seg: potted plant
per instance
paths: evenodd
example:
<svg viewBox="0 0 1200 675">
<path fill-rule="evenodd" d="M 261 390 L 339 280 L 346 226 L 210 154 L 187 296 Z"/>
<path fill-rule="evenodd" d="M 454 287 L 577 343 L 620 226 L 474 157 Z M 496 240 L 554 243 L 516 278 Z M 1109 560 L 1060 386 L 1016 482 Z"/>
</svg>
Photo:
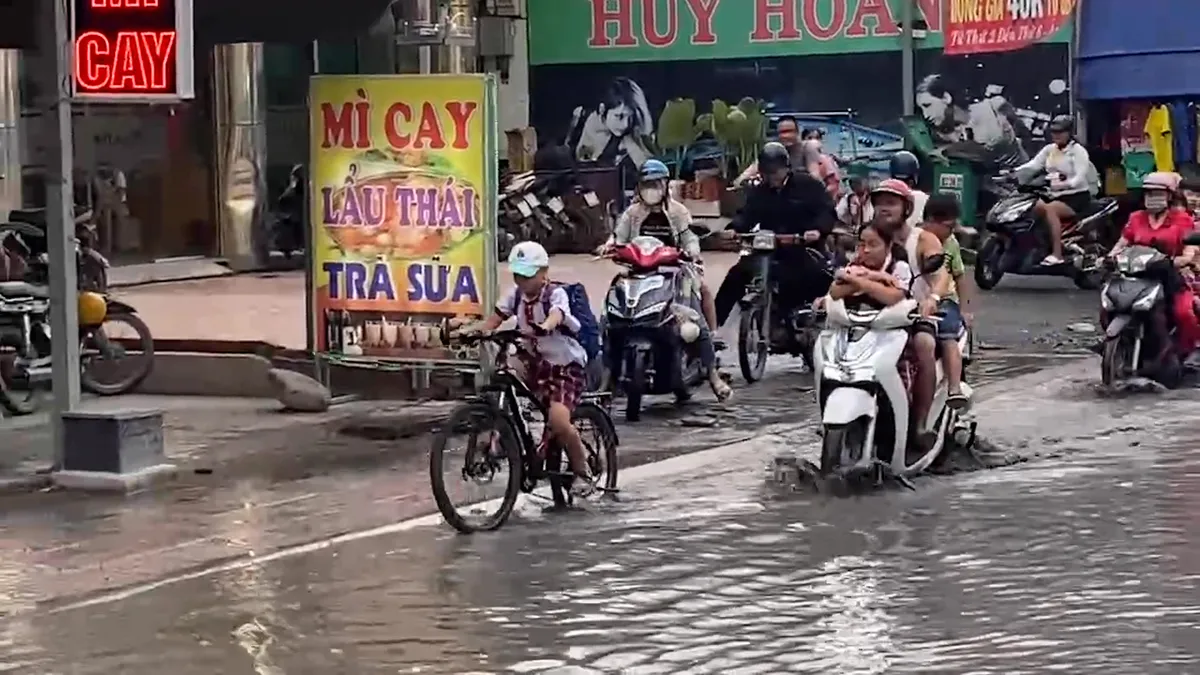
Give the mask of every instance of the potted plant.
<svg viewBox="0 0 1200 675">
<path fill-rule="evenodd" d="M 766 140 L 767 120 L 762 100 L 745 97 L 734 107 L 719 99 L 713 101 L 710 119 L 706 120 L 711 126 L 711 133 L 723 149 L 722 172 L 727 186 L 731 186 L 736 177 L 756 160 L 758 154 Z M 741 206 L 741 190 L 725 189 L 721 197 L 721 216 L 732 217 Z"/>
</svg>

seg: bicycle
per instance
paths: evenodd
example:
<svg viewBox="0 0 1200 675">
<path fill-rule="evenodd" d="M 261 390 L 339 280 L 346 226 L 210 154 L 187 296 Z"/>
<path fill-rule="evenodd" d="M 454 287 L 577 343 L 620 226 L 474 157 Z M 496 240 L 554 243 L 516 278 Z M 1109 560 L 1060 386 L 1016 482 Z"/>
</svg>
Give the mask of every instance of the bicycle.
<svg viewBox="0 0 1200 675">
<path fill-rule="evenodd" d="M 484 335 L 455 336 L 451 341 L 467 344 L 494 343 L 498 348 L 494 373 L 489 384 L 454 410 L 447 422 L 436 435 L 430 456 L 431 487 L 439 510 L 447 523 L 462 533 L 497 530 L 507 521 L 521 492 L 531 494 L 541 479 L 549 480 L 554 507 L 568 507 L 574 502 L 570 490 L 576 476 L 566 468 L 566 450 L 545 432 L 540 440 L 534 438 L 520 403 L 523 398 L 545 418 L 546 409 L 508 363 L 512 348 L 527 335 L 517 330 L 506 330 Z M 477 483 L 490 483 L 505 463 L 509 471 L 508 480 L 498 510 L 479 525 L 470 524 L 451 503 L 444 477 L 445 451 L 451 435 L 464 429 L 471 434 L 461 474 L 464 480 Z M 590 472 L 597 481 L 604 475 L 605 484 L 595 489 L 606 494 L 617 494 L 617 432 L 604 404 L 610 395 L 604 392 L 587 392 L 572 414 L 577 428 L 585 421 L 598 433 L 594 443 L 584 440 Z"/>
</svg>

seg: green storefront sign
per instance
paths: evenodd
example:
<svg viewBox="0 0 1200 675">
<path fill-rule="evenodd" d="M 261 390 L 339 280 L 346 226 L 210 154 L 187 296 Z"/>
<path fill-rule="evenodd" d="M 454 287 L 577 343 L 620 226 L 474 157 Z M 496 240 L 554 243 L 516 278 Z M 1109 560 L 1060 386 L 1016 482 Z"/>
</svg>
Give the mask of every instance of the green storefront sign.
<svg viewBox="0 0 1200 675">
<path fill-rule="evenodd" d="M 891 51 L 900 49 L 902 0 L 527 0 L 530 65 L 709 59 L 725 59 Z M 917 43 L 921 49 L 943 49 L 943 27 L 953 3 L 983 7 L 1002 0 L 916 0 L 916 18 L 925 20 L 930 32 Z M 1068 42 L 1071 31 L 1069 24 L 1060 26 L 1050 37 L 1041 36 L 1038 42 Z"/>
</svg>

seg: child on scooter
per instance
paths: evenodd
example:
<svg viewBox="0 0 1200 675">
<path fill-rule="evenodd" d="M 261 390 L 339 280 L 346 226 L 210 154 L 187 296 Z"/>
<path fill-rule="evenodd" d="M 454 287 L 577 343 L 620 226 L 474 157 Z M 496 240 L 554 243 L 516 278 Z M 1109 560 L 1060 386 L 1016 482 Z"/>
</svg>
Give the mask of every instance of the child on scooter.
<svg viewBox="0 0 1200 675">
<path fill-rule="evenodd" d="M 936 235 L 941 242 L 946 259 L 945 266 L 951 277 L 949 292 L 937 301 L 937 308 L 942 317 L 938 323 L 937 336 L 947 383 L 947 406 L 956 409 L 963 409 L 969 402 L 961 390 L 963 358 L 958 342 L 961 332 L 971 324 L 971 314 L 962 312 L 960 301 L 969 302 L 964 264 L 959 243 L 954 233 L 959 224 L 960 210 L 957 198 L 948 194 L 935 194 L 929 198 L 923 216 L 922 228 Z"/>
</svg>

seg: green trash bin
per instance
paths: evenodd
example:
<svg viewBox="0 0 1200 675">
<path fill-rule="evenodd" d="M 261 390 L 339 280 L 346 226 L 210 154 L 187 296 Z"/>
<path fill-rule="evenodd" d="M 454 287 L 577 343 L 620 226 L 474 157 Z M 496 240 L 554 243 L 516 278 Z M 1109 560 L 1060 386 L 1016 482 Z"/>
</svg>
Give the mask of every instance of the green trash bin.
<svg viewBox="0 0 1200 675">
<path fill-rule="evenodd" d="M 971 227 L 976 226 L 977 214 L 977 201 L 978 179 L 969 163 L 960 161 L 950 160 L 945 163 L 936 163 L 933 168 L 933 194 L 952 194 L 959 200 L 962 224 Z"/>
</svg>

